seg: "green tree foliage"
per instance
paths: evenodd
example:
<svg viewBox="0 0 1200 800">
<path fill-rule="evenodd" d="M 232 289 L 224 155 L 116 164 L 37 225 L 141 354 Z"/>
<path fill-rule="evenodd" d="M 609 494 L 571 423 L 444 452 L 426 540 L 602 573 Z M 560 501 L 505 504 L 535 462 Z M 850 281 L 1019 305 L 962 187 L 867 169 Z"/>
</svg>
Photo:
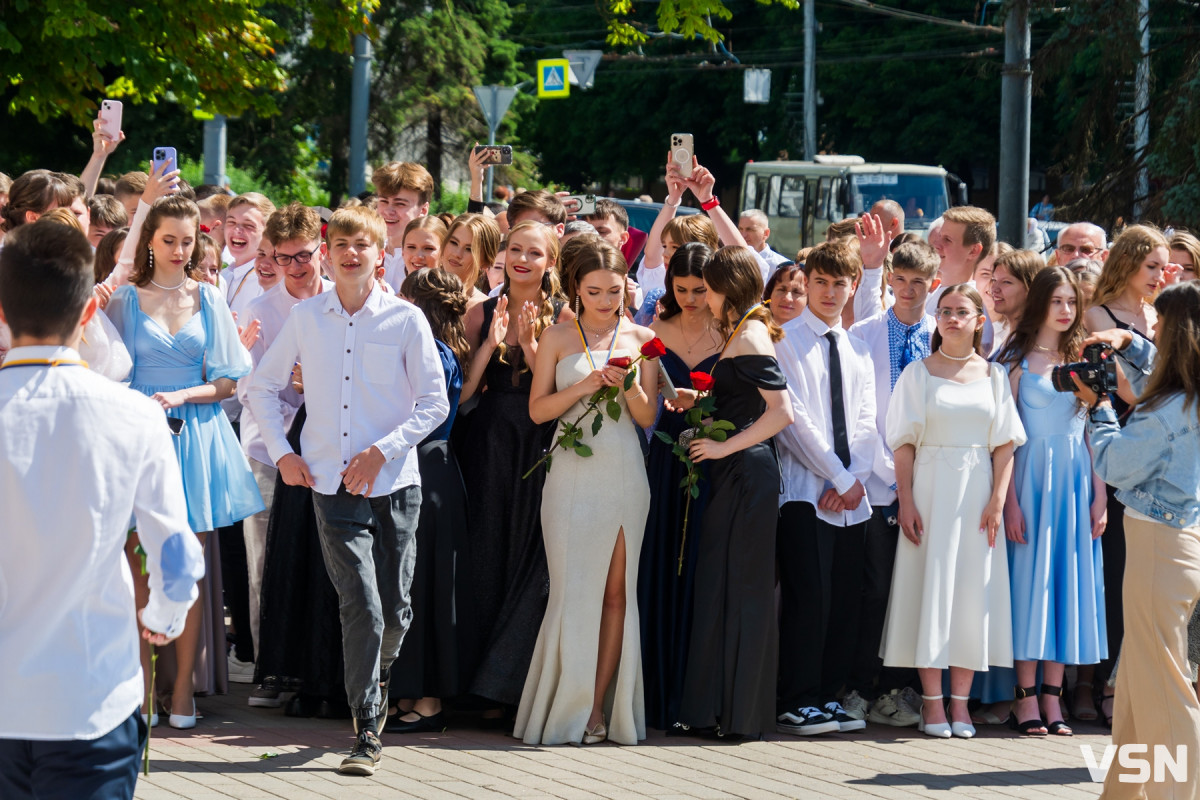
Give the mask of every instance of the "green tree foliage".
<svg viewBox="0 0 1200 800">
<path fill-rule="evenodd" d="M 29 111 L 40 121 L 64 115 L 84 125 L 95 112 L 99 96 L 118 97 L 134 103 L 157 102 L 163 96 L 187 106 L 200 105 L 223 114 L 275 111 L 274 94 L 285 86 L 287 73 L 274 54 L 286 32 L 261 12 L 262 0 L 175 0 L 169 3 L 132 3 L 125 0 L 0 0 L 0 70 L 16 90 L 8 96 L 8 112 Z M 379 0 L 314 0 L 312 5 L 319 10 L 311 35 L 316 42 L 333 44 L 365 26 L 360 8 L 370 11 Z"/>
<path fill-rule="evenodd" d="M 677 33 L 687 40 L 696 38 L 715 43 L 723 40 L 726 36 L 714 26 L 713 20 L 730 21 L 735 14 L 720 0 L 660 0 L 655 4 L 641 4 L 641 8 L 650 7 L 651 12 L 638 14 L 639 8 L 633 0 L 604 0 L 603 4 L 597 4 L 603 11 L 608 27 L 607 42 L 613 46 L 645 44 L 653 33 Z M 777 4 L 790 9 L 799 8 L 799 0 L 757 0 L 762 5 Z"/>
</svg>

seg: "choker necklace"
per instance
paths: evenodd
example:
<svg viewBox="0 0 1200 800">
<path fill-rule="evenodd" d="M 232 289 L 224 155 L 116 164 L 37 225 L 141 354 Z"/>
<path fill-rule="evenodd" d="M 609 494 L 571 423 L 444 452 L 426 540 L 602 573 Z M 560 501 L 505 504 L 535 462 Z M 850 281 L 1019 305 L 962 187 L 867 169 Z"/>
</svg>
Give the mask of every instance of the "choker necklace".
<svg viewBox="0 0 1200 800">
<path fill-rule="evenodd" d="M 1040 351 L 1048 353 L 1057 353 L 1058 349 L 1045 347 L 1034 343 L 1034 349 Z"/>
<path fill-rule="evenodd" d="M 168 287 L 158 283 L 152 279 L 150 281 L 151 284 L 165 291 L 172 291 L 177 290 L 184 286 L 189 278 L 185 275 L 184 279 L 177 285 Z"/>
<path fill-rule="evenodd" d="M 940 346 L 938 352 L 944 357 L 953 361 L 962 362 L 969 361 L 975 354 L 973 351 L 966 356 L 962 357 L 953 356 L 947 353 Z"/>
<path fill-rule="evenodd" d="M 582 323 L 582 319 L 580 319 L 580 326 L 586 330 L 587 332 L 596 337 L 602 337 L 613 331 L 617 324 L 615 324 L 603 330 L 596 330 Z"/>
</svg>

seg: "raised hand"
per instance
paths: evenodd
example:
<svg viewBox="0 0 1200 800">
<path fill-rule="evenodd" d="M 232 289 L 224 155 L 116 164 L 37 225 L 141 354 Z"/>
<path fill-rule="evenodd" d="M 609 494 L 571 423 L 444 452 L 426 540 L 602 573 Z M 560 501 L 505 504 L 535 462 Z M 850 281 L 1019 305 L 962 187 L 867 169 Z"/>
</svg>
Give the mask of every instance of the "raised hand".
<svg viewBox="0 0 1200 800">
<path fill-rule="evenodd" d="M 142 201 L 150 205 L 159 199 L 179 192 L 179 183 L 180 171 L 169 161 L 162 164 L 158 170 L 151 169 L 145 189 L 142 195 Z"/>
<path fill-rule="evenodd" d="M 497 303 L 485 343 L 493 349 L 497 348 L 506 338 L 509 325 L 508 302 L 508 295 L 501 295 Z"/>
<path fill-rule="evenodd" d="M 126 137 L 123 131 L 120 132 L 119 139 L 115 140 L 101 130 L 101 121 L 98 119 L 93 121 L 93 131 L 92 135 L 93 143 L 93 154 L 105 158 L 112 154 Z"/>
<path fill-rule="evenodd" d="M 687 186 L 686 180 L 682 175 L 679 165 L 673 159 L 670 152 L 668 151 L 665 174 L 665 180 L 668 191 L 666 202 L 672 205 L 678 205 Z"/>
<path fill-rule="evenodd" d="M 711 200 L 713 196 L 713 189 L 715 185 L 715 176 L 706 168 L 698 164 L 693 156 L 694 163 L 691 177 L 685 180 L 686 185 L 700 203 L 705 203 Z"/>
<path fill-rule="evenodd" d="M 523 305 L 518 317 L 517 323 L 518 329 L 518 343 L 523 346 L 531 346 L 534 342 L 534 338 L 535 324 L 538 310 L 537 305 L 527 300 Z"/>
<path fill-rule="evenodd" d="M 860 248 L 863 265 L 865 269 L 876 269 L 882 267 L 888 253 L 888 240 L 885 227 L 878 215 L 864 213 L 860 219 L 855 223 L 855 229 Z"/>
</svg>

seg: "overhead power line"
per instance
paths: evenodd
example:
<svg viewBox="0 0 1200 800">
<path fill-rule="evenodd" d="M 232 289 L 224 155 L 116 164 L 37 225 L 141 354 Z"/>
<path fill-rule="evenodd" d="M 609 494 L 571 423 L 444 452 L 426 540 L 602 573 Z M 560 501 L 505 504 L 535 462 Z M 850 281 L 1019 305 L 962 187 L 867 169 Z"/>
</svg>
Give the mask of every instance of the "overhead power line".
<svg viewBox="0 0 1200 800">
<path fill-rule="evenodd" d="M 1004 29 L 995 26 L 979 25 L 963 21 L 950 20 L 939 17 L 887 6 L 879 5 L 868 0 L 833 0 L 838 3 L 869 12 L 908 20 L 953 27 L 960 30 L 965 30 L 995 34 L 1004 34 Z"/>
</svg>

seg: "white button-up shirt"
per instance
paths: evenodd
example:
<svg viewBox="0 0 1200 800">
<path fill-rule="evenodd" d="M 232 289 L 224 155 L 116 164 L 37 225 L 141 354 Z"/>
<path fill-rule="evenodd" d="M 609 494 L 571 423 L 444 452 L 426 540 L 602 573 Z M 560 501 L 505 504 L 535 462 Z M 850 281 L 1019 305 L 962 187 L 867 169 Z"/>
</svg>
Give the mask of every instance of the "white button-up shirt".
<svg viewBox="0 0 1200 800">
<path fill-rule="evenodd" d="M 31 365 L 0 368 L 0 738 L 43 740 L 96 739 L 112 731 L 140 707 L 144 693 L 132 579 L 124 551 L 130 519 L 136 514 L 141 543 L 147 554 L 150 594 L 142 619 L 151 630 L 178 636 L 205 570 L 201 546 L 189 527 L 181 475 L 163 409 L 151 399 L 84 368 Z M 29 359 L 79 359 L 77 352 L 65 347 L 18 347 L 9 352 L 6 363 Z"/>
<path fill-rule="evenodd" d="M 251 320 L 258 320 L 261 326 L 259 336 L 250 350 L 252 361 L 256 367 L 267 350 L 277 337 L 293 307 L 303 300 L 294 297 L 286 290 L 286 283 L 282 281 L 249 304 L 245 324 L 249 324 Z M 242 447 L 247 456 L 261 463 L 273 466 L 275 462 L 271 458 L 260 433 L 258 424 L 248 403 L 247 395 L 253 373 L 238 380 L 237 397 L 243 407 L 240 419 L 240 434 Z M 294 389 L 289 381 L 288 385 L 278 393 L 278 411 L 282 416 L 285 430 L 289 429 L 297 412 L 304 401 L 301 395 Z M 332 291 L 332 282 L 321 279 L 320 292 Z"/>
<path fill-rule="evenodd" d="M 295 305 L 274 342 L 267 350 L 253 374 L 247 397 L 273 464 L 292 451 L 278 406 L 278 393 L 289 384 L 294 363 L 302 364 L 308 420 L 301 437 L 303 457 L 315 479 L 315 492 L 334 495 L 343 481 L 340 474 L 354 456 L 375 444 L 387 459 L 372 488 L 371 497 L 388 495 L 408 485 L 420 485 L 415 446 L 448 417 L 449 407 L 442 365 L 429 325 L 418 308 L 373 286 L 362 308 L 352 315 L 345 310 L 335 289 Z"/>
<path fill-rule="evenodd" d="M 837 326 L 831 329 L 807 307 L 802 314 L 782 327 L 786 337 L 776 345 L 778 363 L 787 380 L 795 420 L 775 437 L 780 445 L 784 490 L 779 503 L 800 501 L 811 503 L 820 519 L 838 526 L 848 526 L 866 521 L 872 513 L 869 499 L 864 499 L 855 510 L 833 513 L 817 508 L 822 494 L 831 487 L 841 494 L 849 490 L 857 479 L 865 486 L 872 470 L 878 438 L 875 416 L 874 371 L 866 345 Z M 842 378 L 842 394 L 851 460 L 850 467 L 844 467 L 834 448 L 833 427 L 830 407 L 829 342 L 823 337 L 830 329 L 836 333 Z"/>
</svg>

